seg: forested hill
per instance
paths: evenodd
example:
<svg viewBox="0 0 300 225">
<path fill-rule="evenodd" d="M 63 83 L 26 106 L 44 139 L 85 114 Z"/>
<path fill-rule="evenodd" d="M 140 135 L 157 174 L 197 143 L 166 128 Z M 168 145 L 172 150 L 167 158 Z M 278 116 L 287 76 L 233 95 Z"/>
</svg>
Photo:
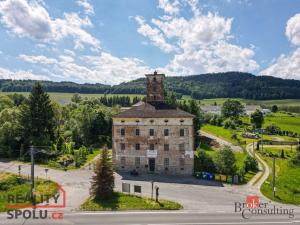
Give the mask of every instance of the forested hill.
<svg viewBox="0 0 300 225">
<path fill-rule="evenodd" d="M 173 91 L 179 95 L 191 95 L 195 98 L 199 99 L 206 98 L 224 98 L 228 97 L 233 98 L 258 99 L 300 99 L 300 81 L 277 78 L 269 76 L 255 76 L 249 73 L 233 72 L 229 72 L 225 73 L 220 73 L 175 77 L 166 77 L 165 84 L 165 88 L 169 91 Z M 136 80 L 113 86 L 98 84 L 79 84 L 71 82 L 61 82 L 41 81 L 48 92 L 60 92 L 83 93 L 104 93 L 127 94 L 145 94 L 146 88 L 146 81 L 144 77 Z M 30 91 L 32 86 L 35 81 L 26 80 L 22 81 L 0 80 L 0 91 L 19 92 Z"/>
</svg>

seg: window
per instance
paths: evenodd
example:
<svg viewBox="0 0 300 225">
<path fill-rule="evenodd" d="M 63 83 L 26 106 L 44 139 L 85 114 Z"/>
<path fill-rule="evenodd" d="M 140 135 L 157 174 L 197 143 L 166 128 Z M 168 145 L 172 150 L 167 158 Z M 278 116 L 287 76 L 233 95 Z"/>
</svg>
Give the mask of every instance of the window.
<svg viewBox="0 0 300 225">
<path fill-rule="evenodd" d="M 125 150 L 125 143 L 121 143 L 121 150 Z"/>
<path fill-rule="evenodd" d="M 140 166 L 140 157 L 135 157 L 135 166 L 138 167 Z"/>
<path fill-rule="evenodd" d="M 121 136 L 125 136 L 125 129 L 123 128 L 121 128 L 121 132 L 120 130 L 121 134 Z"/>
<path fill-rule="evenodd" d="M 154 129 L 150 129 L 149 131 L 149 135 L 152 136 L 154 136 Z"/>
<path fill-rule="evenodd" d="M 135 132 L 136 130 L 135 134 L 136 132 L 136 136 L 140 136 L 140 129 L 136 129 Z"/>
<path fill-rule="evenodd" d="M 136 151 L 137 150 L 140 150 L 140 144 L 138 142 L 135 146 Z"/>
<path fill-rule="evenodd" d="M 125 157 L 121 157 L 121 166 L 123 166 L 124 167 L 126 163 L 126 161 Z"/>
<path fill-rule="evenodd" d="M 184 135 L 184 129 L 180 129 L 180 137 L 183 137 Z"/>
<path fill-rule="evenodd" d="M 169 167 L 169 158 L 164 158 L 164 167 L 167 168 Z"/>
<path fill-rule="evenodd" d="M 164 151 L 169 151 L 169 144 L 164 144 Z"/>
<path fill-rule="evenodd" d="M 164 136 L 169 136 L 169 129 L 164 129 Z"/>
<path fill-rule="evenodd" d="M 179 144 L 179 151 L 184 151 L 185 150 L 185 146 L 184 143 L 180 143 L 182 144 Z"/>
<path fill-rule="evenodd" d="M 182 170 L 185 164 L 185 162 L 184 158 L 180 158 L 179 161 L 179 163 Z"/>
<path fill-rule="evenodd" d="M 150 150 L 154 150 L 154 144 L 150 144 L 149 146 Z"/>
</svg>

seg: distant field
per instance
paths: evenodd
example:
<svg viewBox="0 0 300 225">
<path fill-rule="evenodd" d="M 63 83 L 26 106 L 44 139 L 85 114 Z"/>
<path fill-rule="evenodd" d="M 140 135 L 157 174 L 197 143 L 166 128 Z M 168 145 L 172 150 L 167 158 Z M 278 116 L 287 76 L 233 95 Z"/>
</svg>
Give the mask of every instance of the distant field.
<svg viewBox="0 0 300 225">
<path fill-rule="evenodd" d="M 231 98 L 241 101 L 245 104 L 256 105 L 263 105 L 269 107 L 273 105 L 276 105 L 280 107 L 300 107 L 300 99 L 270 100 L 251 100 L 235 98 Z M 53 92 L 49 92 L 51 99 L 61 104 L 65 104 L 69 102 L 75 93 L 65 93 Z M 216 98 L 214 99 L 205 99 L 199 100 L 201 105 L 212 105 L 216 103 L 217 105 L 221 105 L 229 98 Z M 113 96 L 130 96 L 131 99 L 135 97 L 136 96 L 140 97 L 144 97 L 144 95 L 132 94 L 107 94 L 108 97 Z M 80 94 L 81 97 L 95 98 L 100 97 L 105 95 L 103 94 Z M 186 95 L 184 95 L 181 99 L 186 100 L 191 99 L 191 97 Z M 14 92 L 0 92 L 0 95 L 4 95 L 11 94 Z M 26 95 L 30 94 L 27 92 L 17 92 Z"/>
<path fill-rule="evenodd" d="M 270 106 L 274 105 L 281 106 L 300 106 L 300 99 L 292 99 L 268 100 L 250 100 L 246 99 L 232 98 L 242 102 L 249 105 L 259 105 Z M 218 98 L 214 99 L 206 99 L 200 100 L 200 103 L 203 105 L 213 105 L 215 102 L 217 105 L 221 105 L 229 98 Z M 188 99 L 188 96 L 184 96 L 185 99 Z"/>
<path fill-rule="evenodd" d="M 48 92 L 48 93 L 53 101 L 55 101 L 61 104 L 66 104 L 70 102 L 72 97 L 75 93 L 66 93 L 52 92 Z M 145 95 L 129 94 L 108 94 L 105 96 L 109 97 L 114 96 L 129 96 L 131 99 L 132 100 L 135 96 L 142 97 Z M 79 94 L 80 96 L 90 98 L 98 98 L 104 96 L 104 94 Z M 0 92 L 0 95 L 4 95 L 13 94 L 13 92 Z M 29 94 L 29 92 L 17 92 L 26 96 L 30 95 Z"/>
</svg>

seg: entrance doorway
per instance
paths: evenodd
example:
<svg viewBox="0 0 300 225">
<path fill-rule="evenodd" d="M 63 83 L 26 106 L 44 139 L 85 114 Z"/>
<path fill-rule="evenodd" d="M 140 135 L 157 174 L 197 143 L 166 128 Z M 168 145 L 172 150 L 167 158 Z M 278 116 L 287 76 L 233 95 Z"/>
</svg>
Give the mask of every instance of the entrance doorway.
<svg viewBox="0 0 300 225">
<path fill-rule="evenodd" d="M 149 158 L 149 170 L 150 172 L 154 172 L 155 170 L 155 158 Z"/>
</svg>

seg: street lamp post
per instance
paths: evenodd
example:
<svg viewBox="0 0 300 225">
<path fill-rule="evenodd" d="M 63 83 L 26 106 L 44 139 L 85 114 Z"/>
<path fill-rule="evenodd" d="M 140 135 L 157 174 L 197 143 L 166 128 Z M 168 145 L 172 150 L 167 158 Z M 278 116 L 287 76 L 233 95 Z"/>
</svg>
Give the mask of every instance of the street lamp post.
<svg viewBox="0 0 300 225">
<path fill-rule="evenodd" d="M 33 199 L 34 197 L 34 162 L 35 164 L 34 159 L 34 147 L 32 146 L 30 146 L 31 162 L 31 195 Z"/>
<path fill-rule="evenodd" d="M 275 163 L 275 157 L 273 157 L 273 195 L 275 198 L 276 187 L 275 172 L 276 172 L 275 169 L 276 164 Z"/>
<path fill-rule="evenodd" d="M 46 178 L 47 181 L 47 173 L 49 169 L 47 168 L 45 168 Z"/>
<path fill-rule="evenodd" d="M 18 172 L 20 178 L 21 176 L 21 165 L 18 166 Z"/>
</svg>

